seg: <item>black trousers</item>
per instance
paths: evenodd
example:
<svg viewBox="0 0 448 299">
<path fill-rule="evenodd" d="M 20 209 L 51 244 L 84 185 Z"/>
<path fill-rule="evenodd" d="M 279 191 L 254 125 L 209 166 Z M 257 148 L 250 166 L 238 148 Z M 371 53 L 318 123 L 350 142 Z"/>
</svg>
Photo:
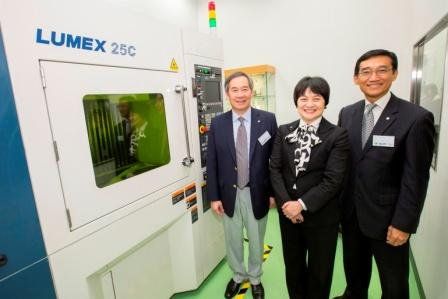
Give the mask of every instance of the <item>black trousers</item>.
<svg viewBox="0 0 448 299">
<path fill-rule="evenodd" d="M 338 228 L 337 224 L 331 226 L 321 227 L 306 227 L 302 224 L 294 224 L 283 215 L 279 215 L 284 258 L 286 279 L 288 292 L 291 299 L 328 299 L 331 287 L 334 262 L 337 242 Z"/>
<path fill-rule="evenodd" d="M 409 299 L 409 241 L 401 246 L 395 247 L 387 244 L 385 240 L 378 240 L 370 238 L 364 235 L 359 227 L 355 211 L 348 221 L 343 221 L 343 249 L 344 267 L 347 284 L 345 293 L 347 298 L 362 299 L 367 299 L 372 267 L 372 257 L 374 257 L 378 268 L 382 292 L 382 299 Z"/>
</svg>

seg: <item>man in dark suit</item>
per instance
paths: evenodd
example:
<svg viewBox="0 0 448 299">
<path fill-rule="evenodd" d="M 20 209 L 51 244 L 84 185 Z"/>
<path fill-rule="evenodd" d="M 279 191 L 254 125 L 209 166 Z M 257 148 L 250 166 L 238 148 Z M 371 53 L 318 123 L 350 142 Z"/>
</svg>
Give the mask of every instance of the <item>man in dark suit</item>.
<svg viewBox="0 0 448 299">
<path fill-rule="evenodd" d="M 228 77 L 225 82 L 225 91 L 231 105 L 232 110 L 213 118 L 208 136 L 207 169 L 207 195 L 213 209 L 218 215 L 222 216 L 226 241 L 227 260 L 233 273 L 233 278 L 229 281 L 225 293 L 225 298 L 230 298 L 236 295 L 243 281 L 250 280 L 253 298 L 264 298 L 264 290 L 261 282 L 263 255 L 263 243 L 270 201 L 273 201 L 269 175 L 269 158 L 271 154 L 272 143 L 277 129 L 277 124 L 274 114 L 256 109 L 251 107 L 251 100 L 253 92 L 253 83 L 246 73 L 238 72 Z M 245 227 L 249 241 L 249 258 L 247 271 L 244 264 L 243 243 L 243 231 Z"/>
<path fill-rule="evenodd" d="M 358 59 L 354 72 L 354 81 L 360 88 L 366 98 L 342 109 L 339 116 L 339 125 L 348 129 L 351 144 L 352 158 L 351 173 L 342 196 L 343 204 L 343 219 L 342 223 L 343 235 L 344 263 L 347 285 L 344 295 L 336 298 L 367 298 L 372 266 L 372 255 L 375 259 L 379 273 L 383 299 L 409 298 L 408 276 L 409 272 L 409 235 L 416 232 L 427 189 L 434 144 L 434 126 L 433 115 L 425 109 L 397 97 L 388 90 L 398 75 L 397 69 L 398 63 L 396 55 L 389 51 L 380 49 L 367 52 Z"/>
</svg>

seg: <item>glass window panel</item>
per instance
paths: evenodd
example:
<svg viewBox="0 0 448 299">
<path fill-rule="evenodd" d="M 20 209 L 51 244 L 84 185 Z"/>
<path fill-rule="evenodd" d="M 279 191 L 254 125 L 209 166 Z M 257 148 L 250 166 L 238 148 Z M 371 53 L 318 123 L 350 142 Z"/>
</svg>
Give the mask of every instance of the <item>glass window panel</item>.
<svg viewBox="0 0 448 299">
<path fill-rule="evenodd" d="M 421 61 L 421 78 L 420 93 L 418 97 L 420 105 L 433 113 L 436 131 L 436 145 L 434 151 L 435 151 L 432 164 L 435 169 L 437 163 L 438 147 L 438 143 L 440 130 L 441 116 L 441 112 L 443 100 L 443 87 L 445 68 L 445 63 L 447 50 L 448 28 L 445 28 L 423 44 L 420 50 L 422 54 Z"/>
<path fill-rule="evenodd" d="M 170 155 L 163 94 L 157 93 L 147 93 L 145 94 L 91 94 L 83 96 L 83 103 L 91 155 L 96 184 L 100 188 L 113 184 L 170 163 Z"/>
<path fill-rule="evenodd" d="M 423 51 L 422 72 L 421 70 L 422 82 L 420 91 L 420 105 L 433 112 L 436 125 L 440 125 L 441 108 L 443 92 L 443 83 L 445 68 L 445 63 L 447 39 L 447 33 L 448 29 L 444 29 L 430 40 L 424 44 Z"/>
</svg>

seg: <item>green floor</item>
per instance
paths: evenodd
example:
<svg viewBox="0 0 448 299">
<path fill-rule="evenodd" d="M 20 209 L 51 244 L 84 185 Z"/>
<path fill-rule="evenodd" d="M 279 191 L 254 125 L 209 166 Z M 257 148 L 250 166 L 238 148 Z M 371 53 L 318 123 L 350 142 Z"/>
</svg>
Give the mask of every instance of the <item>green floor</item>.
<svg viewBox="0 0 448 299">
<path fill-rule="evenodd" d="M 270 298 L 274 299 L 281 298 L 288 298 L 285 282 L 284 269 L 282 255 L 280 234 L 278 224 L 278 215 L 276 210 L 272 209 L 269 214 L 269 217 L 265 239 L 266 244 L 273 246 L 273 248 L 263 267 L 264 271 L 262 278 L 262 282 L 265 288 L 266 298 Z M 223 298 L 225 286 L 231 277 L 231 272 L 224 259 L 202 284 L 197 290 L 177 294 L 172 297 L 173 299 L 194 298 Z M 343 293 L 345 286 L 345 278 L 343 269 L 341 240 L 339 239 L 335 262 L 333 280 L 330 298 Z M 381 293 L 380 284 L 376 268 L 374 268 L 369 290 L 369 298 L 381 298 Z M 420 299 L 416 281 L 411 266 L 410 281 L 410 299 Z M 250 290 L 248 290 L 244 298 L 252 298 Z"/>
</svg>

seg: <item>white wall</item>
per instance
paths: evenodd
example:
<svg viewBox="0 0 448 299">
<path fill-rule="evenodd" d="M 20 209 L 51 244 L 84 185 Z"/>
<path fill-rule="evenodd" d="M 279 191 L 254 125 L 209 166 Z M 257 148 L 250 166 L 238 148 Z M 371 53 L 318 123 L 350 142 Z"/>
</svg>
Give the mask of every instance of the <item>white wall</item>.
<svg viewBox="0 0 448 299">
<path fill-rule="evenodd" d="M 197 0 L 98 0 L 94 1 L 86 0 L 81 1 L 88 1 L 93 4 L 104 5 L 105 7 L 104 13 L 107 13 L 107 6 L 112 3 L 116 6 L 126 8 L 127 11 L 132 11 L 158 20 L 170 24 L 175 25 L 179 27 L 193 29 L 197 30 Z M 141 30 L 141 34 L 145 33 L 144 27 Z M 120 20 L 116 21 L 120 23 Z"/>
<path fill-rule="evenodd" d="M 217 26 L 217 35 L 223 38 L 224 48 L 224 62 L 226 68 L 262 64 L 271 64 L 277 68 L 276 81 L 277 118 L 281 124 L 296 119 L 292 96 L 293 89 L 298 80 L 305 75 L 320 75 L 328 80 L 332 89 L 330 103 L 325 114 L 327 118 L 335 122 L 340 108 L 361 99 L 361 94 L 352 81 L 353 70 L 356 59 L 366 51 L 375 48 L 385 48 L 396 52 L 399 58 L 399 67 L 400 75 L 392 90 L 404 98 L 409 97 L 412 60 L 411 33 L 409 29 L 412 22 L 410 4 L 405 0 L 394 0 L 363 1 L 353 0 L 329 1 L 320 0 L 310 1 L 284 0 L 216 0 Z M 199 30 L 208 32 L 207 0 L 198 0 Z"/>
<path fill-rule="evenodd" d="M 427 298 L 434 299 L 448 298 L 448 261 L 445 256 L 448 251 L 448 240 L 446 230 L 448 226 L 448 202 L 446 199 L 447 194 L 446 190 L 448 185 L 448 156 L 446 150 L 448 146 L 448 61 L 445 65 L 446 72 L 444 82 L 444 104 L 442 109 L 440 138 L 439 143 L 439 153 L 437 171 L 431 170 L 431 177 L 425 205 L 422 215 L 419 229 L 411 244 L 421 281 Z M 412 0 L 412 16 L 413 20 L 412 27 L 412 42 L 415 43 L 427 33 L 444 15 L 448 13 L 448 1 L 444 0 L 421 1 Z"/>
</svg>

